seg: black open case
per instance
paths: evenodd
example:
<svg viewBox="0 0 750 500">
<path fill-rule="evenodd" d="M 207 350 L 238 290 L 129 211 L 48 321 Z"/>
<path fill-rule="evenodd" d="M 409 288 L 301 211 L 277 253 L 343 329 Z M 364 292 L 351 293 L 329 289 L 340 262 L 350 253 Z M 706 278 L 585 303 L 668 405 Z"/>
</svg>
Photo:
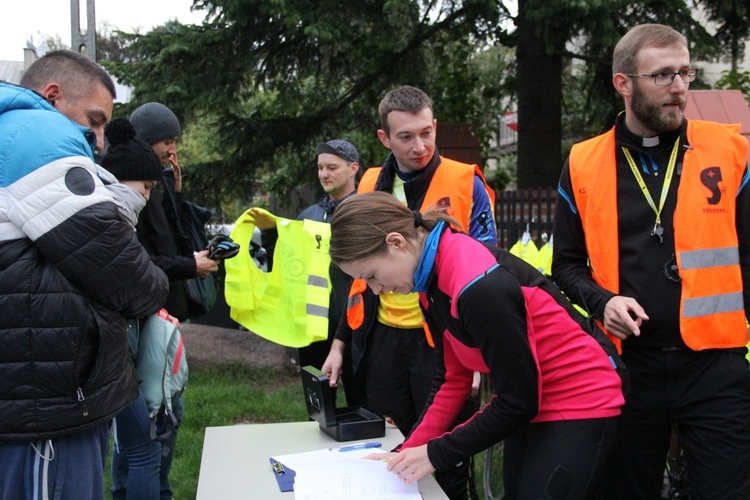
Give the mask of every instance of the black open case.
<svg viewBox="0 0 750 500">
<path fill-rule="evenodd" d="M 336 408 L 333 393 L 330 387 L 327 375 L 312 366 L 306 366 L 301 369 L 301 373 L 306 404 L 309 417 L 319 423 L 319 428 L 337 441 L 350 441 L 381 437 L 385 436 L 385 419 L 360 406 L 352 407 Z"/>
</svg>

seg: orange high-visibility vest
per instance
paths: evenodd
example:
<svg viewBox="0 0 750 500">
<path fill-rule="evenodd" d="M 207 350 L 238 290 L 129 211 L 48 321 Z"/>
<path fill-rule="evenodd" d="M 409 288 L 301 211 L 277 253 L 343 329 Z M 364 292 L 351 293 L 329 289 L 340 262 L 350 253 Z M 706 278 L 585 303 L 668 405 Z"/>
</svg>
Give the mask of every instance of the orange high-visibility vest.
<svg viewBox="0 0 750 500">
<path fill-rule="evenodd" d="M 748 344 L 737 234 L 735 226 L 736 198 L 747 169 L 748 142 L 739 133 L 739 125 L 725 125 L 709 122 L 690 120 L 687 127 L 687 139 L 690 146 L 685 151 L 677 194 L 677 205 L 673 219 L 676 262 L 681 279 L 680 330 L 684 342 L 693 350 L 740 347 Z M 586 246 L 593 278 L 601 287 L 619 294 L 619 242 L 618 225 L 615 133 L 613 129 L 607 133 L 575 145 L 571 151 L 569 161 L 571 185 L 586 237 Z M 701 179 L 705 175 L 722 177 L 713 192 Z M 621 347 L 619 339 L 609 335 L 617 346 Z"/>
<path fill-rule="evenodd" d="M 487 184 L 481 171 L 477 165 L 470 165 L 445 158 L 441 156 L 441 162 L 434 173 L 419 211 L 424 212 L 433 207 L 447 207 L 447 213 L 461 224 L 464 231 L 469 232 L 473 195 L 474 175 L 480 176 L 490 200 L 490 204 L 494 213 L 495 197 L 494 191 Z M 347 307 L 347 322 L 352 330 L 359 328 L 364 322 L 364 303 L 362 295 L 367 287 L 366 282 L 355 278 L 350 289 Z M 374 190 L 382 167 L 373 167 L 366 170 L 358 186 L 358 193 L 370 192 Z M 431 346 L 433 340 L 426 329 L 426 334 Z"/>
<path fill-rule="evenodd" d="M 479 176 L 485 187 L 494 215 L 495 193 L 486 183 L 482 172 L 477 165 L 470 165 L 445 158 L 441 156 L 441 162 L 434 174 L 426 193 L 420 209 L 423 213 L 431 208 L 437 208 L 448 207 L 448 214 L 462 224 L 462 228 L 465 232 L 469 231 L 473 195 L 474 175 Z M 373 167 L 366 170 L 358 186 L 358 193 L 373 192 L 382 167 Z"/>
</svg>

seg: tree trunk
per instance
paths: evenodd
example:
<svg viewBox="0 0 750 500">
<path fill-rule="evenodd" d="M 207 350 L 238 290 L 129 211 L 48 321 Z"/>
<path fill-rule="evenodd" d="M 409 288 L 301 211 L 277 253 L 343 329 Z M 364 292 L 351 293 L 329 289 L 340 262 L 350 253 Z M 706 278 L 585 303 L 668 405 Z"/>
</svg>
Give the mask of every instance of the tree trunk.
<svg viewBox="0 0 750 500">
<path fill-rule="evenodd" d="M 526 1 L 519 2 L 518 27 L 518 42 L 516 50 L 518 70 L 517 78 L 518 86 L 518 146 L 517 179 L 518 189 L 557 186 L 562 165 L 561 152 L 562 50 L 564 46 L 564 37 L 549 34 L 557 41 L 550 41 L 554 46 L 551 55 L 545 49 L 545 42 L 541 33 L 537 33 L 538 24 L 527 19 L 525 11 Z"/>
</svg>

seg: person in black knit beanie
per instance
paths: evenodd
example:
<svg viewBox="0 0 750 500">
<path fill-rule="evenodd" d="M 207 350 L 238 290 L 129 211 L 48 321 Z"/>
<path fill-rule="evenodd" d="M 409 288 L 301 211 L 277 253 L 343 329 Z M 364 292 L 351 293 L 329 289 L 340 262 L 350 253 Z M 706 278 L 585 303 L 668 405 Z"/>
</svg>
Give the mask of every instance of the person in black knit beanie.
<svg viewBox="0 0 750 500">
<path fill-rule="evenodd" d="M 137 498 L 145 500 L 155 500 L 159 498 L 160 480 L 161 444 L 150 437 L 151 417 L 144 395 L 139 385 L 138 398 L 114 418 L 113 427 L 115 442 L 112 453 L 111 471 L 112 485 L 110 491 L 113 499 Z M 113 193 L 122 214 L 126 215 L 135 229 L 139 212 L 144 208 L 152 190 L 161 178 L 162 167 L 158 157 L 148 144 L 136 138 L 135 129 L 127 118 L 115 118 L 105 127 L 105 134 L 109 147 L 100 164 L 112 176 L 106 177 L 99 173 L 106 187 Z M 135 364 L 138 354 L 139 332 L 138 325 L 142 322 L 139 318 L 129 318 L 128 343 L 130 356 Z"/>
</svg>

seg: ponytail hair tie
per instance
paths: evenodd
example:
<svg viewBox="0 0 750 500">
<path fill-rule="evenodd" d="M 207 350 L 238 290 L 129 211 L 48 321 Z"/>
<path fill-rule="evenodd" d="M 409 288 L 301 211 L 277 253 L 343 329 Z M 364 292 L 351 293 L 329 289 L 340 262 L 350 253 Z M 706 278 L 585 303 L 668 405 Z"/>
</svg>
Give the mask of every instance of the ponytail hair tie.
<svg viewBox="0 0 750 500">
<path fill-rule="evenodd" d="M 422 216 L 422 215 L 419 211 L 415 210 L 414 212 L 413 210 L 414 220 L 414 227 L 417 228 L 421 226 L 423 221 Z"/>
</svg>

